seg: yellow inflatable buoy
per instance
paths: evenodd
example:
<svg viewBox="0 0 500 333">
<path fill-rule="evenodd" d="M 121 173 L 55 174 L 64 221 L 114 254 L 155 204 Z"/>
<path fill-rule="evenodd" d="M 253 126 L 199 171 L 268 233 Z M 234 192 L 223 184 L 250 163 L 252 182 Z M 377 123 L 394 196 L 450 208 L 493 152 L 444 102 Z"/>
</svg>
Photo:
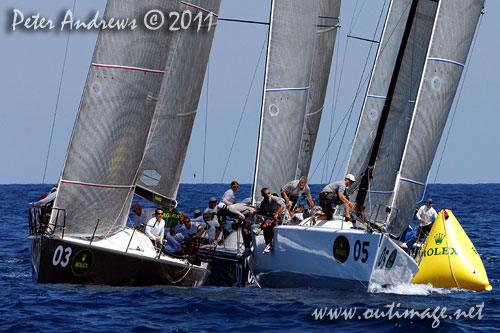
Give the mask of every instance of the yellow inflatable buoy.
<svg viewBox="0 0 500 333">
<path fill-rule="evenodd" d="M 458 221 L 450 210 L 442 210 L 438 215 L 430 232 L 425 242 L 420 251 L 417 261 L 419 264 L 419 270 L 411 282 L 417 284 L 426 284 L 431 283 L 434 287 L 441 288 L 451 288 L 455 287 L 477 291 L 492 290 L 485 270 L 481 259 L 474 246 L 461 226 Z"/>
</svg>

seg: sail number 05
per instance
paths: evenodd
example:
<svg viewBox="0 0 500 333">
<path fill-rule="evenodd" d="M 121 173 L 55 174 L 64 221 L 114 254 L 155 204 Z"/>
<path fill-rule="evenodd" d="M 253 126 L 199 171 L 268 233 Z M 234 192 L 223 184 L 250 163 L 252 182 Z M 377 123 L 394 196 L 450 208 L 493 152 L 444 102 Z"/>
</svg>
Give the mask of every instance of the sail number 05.
<svg viewBox="0 0 500 333">
<path fill-rule="evenodd" d="M 370 242 L 366 241 L 361 242 L 360 240 L 357 240 L 354 246 L 353 257 L 355 261 L 358 261 L 361 256 L 361 260 L 364 264 L 367 261 L 369 253 L 368 252 L 368 248 L 370 244 Z"/>
<path fill-rule="evenodd" d="M 54 253 L 52 262 L 54 266 L 56 266 L 60 264 L 62 267 L 66 267 L 70 261 L 70 257 L 72 253 L 72 249 L 69 247 L 65 248 L 64 249 L 62 245 L 59 245 L 56 249 Z"/>
</svg>

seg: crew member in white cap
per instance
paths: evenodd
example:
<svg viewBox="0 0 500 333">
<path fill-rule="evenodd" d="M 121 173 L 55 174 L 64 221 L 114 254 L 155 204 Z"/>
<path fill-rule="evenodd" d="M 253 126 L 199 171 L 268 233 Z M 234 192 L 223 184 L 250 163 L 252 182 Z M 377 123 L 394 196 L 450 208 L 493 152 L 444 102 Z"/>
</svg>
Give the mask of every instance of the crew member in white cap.
<svg viewBox="0 0 500 333">
<path fill-rule="evenodd" d="M 419 221 L 418 234 L 418 239 L 422 238 L 429 233 L 431 229 L 435 219 L 437 218 L 437 214 L 436 210 L 432 207 L 433 203 L 433 199 L 429 198 L 426 205 L 422 205 L 418 211 L 416 216 Z"/>
<path fill-rule="evenodd" d="M 354 211 L 357 214 L 354 203 L 350 201 L 346 196 L 346 187 L 349 187 L 356 181 L 354 176 L 351 174 L 347 174 L 344 179 L 333 183 L 329 184 L 323 188 L 319 195 L 319 203 L 323 211 L 326 215 L 326 217 L 321 217 L 317 219 L 332 219 L 334 209 L 331 204 L 338 205 L 344 205 L 344 208 L 346 220 L 351 221 L 350 210 Z"/>
</svg>

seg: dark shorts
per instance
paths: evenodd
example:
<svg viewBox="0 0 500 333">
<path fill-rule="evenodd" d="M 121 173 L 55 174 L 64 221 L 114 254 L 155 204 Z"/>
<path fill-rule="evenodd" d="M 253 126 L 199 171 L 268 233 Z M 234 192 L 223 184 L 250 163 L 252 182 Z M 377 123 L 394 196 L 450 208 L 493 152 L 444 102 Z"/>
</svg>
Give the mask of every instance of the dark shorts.
<svg viewBox="0 0 500 333">
<path fill-rule="evenodd" d="M 320 206 L 327 217 L 327 219 L 332 219 L 333 215 L 335 209 L 332 206 L 332 204 L 336 206 L 336 205 L 340 205 L 344 203 L 339 199 L 337 195 L 331 192 L 321 192 L 319 195 L 319 202 Z"/>
<path fill-rule="evenodd" d="M 288 194 L 289 193 L 283 192 L 287 194 L 289 202 L 290 202 L 292 203 L 291 208 L 293 209 L 297 203 L 297 202 L 299 198 L 298 196 L 291 196 Z M 282 198 L 284 198 L 283 193 L 282 191 L 282 195 L 281 193 Z"/>
</svg>

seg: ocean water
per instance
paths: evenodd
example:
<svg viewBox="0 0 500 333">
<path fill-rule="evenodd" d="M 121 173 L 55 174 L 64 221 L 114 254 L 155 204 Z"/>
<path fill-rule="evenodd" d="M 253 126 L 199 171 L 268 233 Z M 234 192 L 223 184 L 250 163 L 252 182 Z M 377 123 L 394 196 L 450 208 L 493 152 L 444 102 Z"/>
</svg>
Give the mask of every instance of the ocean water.
<svg viewBox="0 0 500 333">
<path fill-rule="evenodd" d="M 30 258 L 27 239 L 28 231 L 28 203 L 49 191 L 51 185 L 0 185 L 0 231 L 0 330 L 23 332 L 82 332 L 151 331 L 156 332 L 275 331 L 324 331 L 328 330 L 348 332 L 371 331 L 427 331 L 434 328 L 439 331 L 487 332 L 499 330 L 500 316 L 500 204 L 500 184 L 448 185 L 429 186 L 426 196 L 432 196 L 436 210 L 447 208 L 453 211 L 481 255 L 493 290 L 489 292 L 477 292 L 453 289 L 439 289 L 428 286 L 400 285 L 389 289 L 377 288 L 368 292 L 350 292 L 309 288 L 287 289 L 270 289 L 219 287 L 186 288 L 166 286 L 132 288 L 68 285 L 41 285 L 32 281 Z M 219 184 L 199 185 L 182 184 L 179 193 L 180 208 L 190 214 L 195 209 L 204 209 L 210 195 L 220 198 L 228 186 Z M 423 312 L 428 309 L 429 318 L 388 318 L 390 305 L 393 315 L 408 308 Z M 474 318 L 440 318 L 439 313 L 450 315 L 459 309 L 468 312 L 473 307 Z M 341 316 L 335 320 L 327 315 L 320 319 L 313 316 L 321 313 L 316 309 L 340 311 Z M 241 185 L 236 197 L 240 200 L 250 195 L 250 185 Z M 314 197 L 321 189 L 322 185 L 311 185 Z M 344 310 L 349 310 L 353 317 L 346 320 Z"/>
</svg>

